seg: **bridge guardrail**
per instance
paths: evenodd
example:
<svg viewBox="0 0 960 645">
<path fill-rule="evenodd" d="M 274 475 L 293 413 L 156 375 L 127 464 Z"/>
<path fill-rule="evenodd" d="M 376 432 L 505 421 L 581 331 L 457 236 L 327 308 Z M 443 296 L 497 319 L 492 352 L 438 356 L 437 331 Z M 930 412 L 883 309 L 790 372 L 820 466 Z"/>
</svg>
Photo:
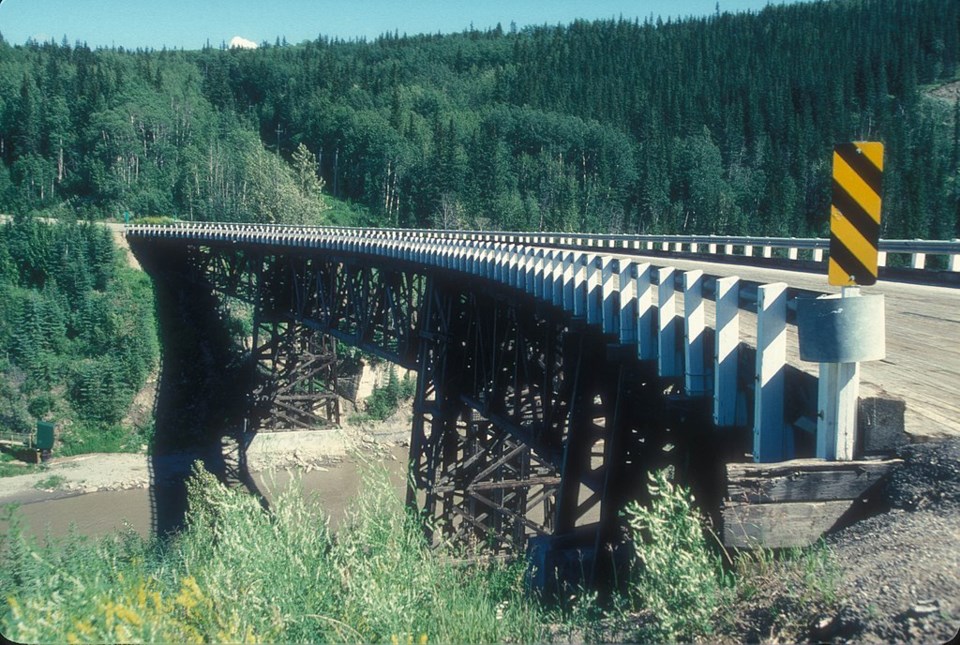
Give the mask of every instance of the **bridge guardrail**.
<svg viewBox="0 0 960 645">
<path fill-rule="evenodd" d="M 342 253 L 360 253 L 454 271 L 511 288 L 554 306 L 618 339 L 621 346 L 633 347 L 639 360 L 655 360 L 660 377 L 676 379 L 687 397 L 712 397 L 714 422 L 718 426 L 745 425 L 747 416 L 743 401 L 743 383 L 749 383 L 753 393 L 754 457 L 757 461 L 779 461 L 793 457 L 791 425 L 799 420 L 784 420 L 784 369 L 786 365 L 787 325 L 798 294 L 784 283 L 762 284 L 734 277 L 713 278 L 698 270 L 686 271 L 652 264 L 645 258 L 632 258 L 615 246 L 596 246 L 597 240 L 607 242 L 612 236 L 583 236 L 500 233 L 496 234 L 390 229 L 321 228 L 251 224 L 185 224 L 170 226 L 131 226 L 128 235 L 190 239 L 199 243 L 245 242 L 255 245 L 303 247 Z M 738 377 L 741 319 L 740 310 L 756 313 L 756 360 L 753 378 Z M 706 322 L 705 300 L 715 302 L 712 325 Z M 708 353 L 707 328 L 714 335 L 713 351 Z M 581 246 L 585 240 L 594 240 L 594 246 Z M 678 317 L 678 293 L 683 295 Z M 635 238 L 621 238 L 639 244 Z"/>
<path fill-rule="evenodd" d="M 690 236 L 672 235 L 589 234 L 554 232 L 521 232 L 386 228 L 376 229 L 353 227 L 315 227 L 298 225 L 180 223 L 171 225 L 148 225 L 152 229 L 165 229 L 170 235 L 174 231 L 208 230 L 211 226 L 226 231 L 238 230 L 252 234 L 260 232 L 276 236 L 294 234 L 310 235 L 322 232 L 328 235 L 357 236 L 365 238 L 461 240 L 481 243 L 488 242 L 546 246 L 558 246 L 589 250 L 598 249 L 682 254 L 708 257 L 715 261 L 733 258 L 779 258 L 788 261 L 826 262 L 829 238 L 811 238 L 695 235 Z M 909 257 L 909 268 L 914 271 L 929 271 L 928 257 L 942 257 L 945 273 L 960 273 L 960 240 L 916 240 L 882 239 L 879 244 L 878 266 L 886 267 L 890 255 Z M 133 225 L 126 230 L 139 229 L 143 226 Z"/>
</svg>

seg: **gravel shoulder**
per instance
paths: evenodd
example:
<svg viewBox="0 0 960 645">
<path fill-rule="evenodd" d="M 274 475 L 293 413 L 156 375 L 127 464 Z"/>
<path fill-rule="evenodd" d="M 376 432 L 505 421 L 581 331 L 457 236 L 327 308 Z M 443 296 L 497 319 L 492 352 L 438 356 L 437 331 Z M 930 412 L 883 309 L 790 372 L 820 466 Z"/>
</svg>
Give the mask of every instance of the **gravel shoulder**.
<svg viewBox="0 0 960 645">
<path fill-rule="evenodd" d="M 824 635 L 831 640 L 851 640 L 859 642 L 913 642 L 924 643 L 947 642 L 956 637 L 960 624 L 960 439 L 941 442 L 906 446 L 899 452 L 905 463 L 891 477 L 880 495 L 886 511 L 857 523 L 828 537 L 827 542 L 840 569 L 838 591 L 844 605 Z"/>
</svg>

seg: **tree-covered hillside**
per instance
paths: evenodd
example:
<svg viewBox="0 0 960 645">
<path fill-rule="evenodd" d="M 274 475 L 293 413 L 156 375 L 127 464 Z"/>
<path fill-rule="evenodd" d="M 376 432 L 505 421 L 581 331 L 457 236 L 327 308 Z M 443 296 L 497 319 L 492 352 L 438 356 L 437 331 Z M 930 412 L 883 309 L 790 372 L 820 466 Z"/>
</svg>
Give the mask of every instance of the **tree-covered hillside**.
<svg viewBox="0 0 960 645">
<path fill-rule="evenodd" d="M 158 351 L 152 290 L 146 274 L 128 267 L 114 245 L 108 229 L 98 225 L 69 223 L 55 225 L 26 218 L 0 224 L 0 430 L 31 433 L 37 420 L 57 420 L 61 453 L 139 449 L 150 435 L 149 423 L 139 428 L 123 427 L 122 421 L 134 396 L 156 366 Z"/>
<path fill-rule="evenodd" d="M 758 234 L 823 235 L 827 221 L 832 144 L 867 139 L 886 142 L 884 237 L 955 237 L 960 213 L 960 102 L 927 96 L 929 87 L 957 81 L 960 62 L 960 4 L 954 0 L 837 0 L 767 8 L 756 14 L 718 14 L 704 19 L 580 22 L 565 26 L 413 37 L 385 36 L 371 43 L 318 40 L 297 45 L 265 45 L 256 50 L 149 51 L 97 50 L 56 43 L 0 44 L 0 209 L 22 213 L 64 201 L 92 216 L 117 216 L 120 212 L 222 220 L 324 221 L 319 191 L 366 207 L 372 222 L 390 225 Z"/>
</svg>

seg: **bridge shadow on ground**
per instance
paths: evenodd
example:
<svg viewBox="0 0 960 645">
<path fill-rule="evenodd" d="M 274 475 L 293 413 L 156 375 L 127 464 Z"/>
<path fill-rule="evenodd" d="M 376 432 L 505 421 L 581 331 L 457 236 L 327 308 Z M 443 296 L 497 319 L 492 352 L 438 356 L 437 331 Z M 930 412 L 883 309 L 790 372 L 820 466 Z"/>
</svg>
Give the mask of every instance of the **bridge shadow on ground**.
<svg viewBox="0 0 960 645">
<path fill-rule="evenodd" d="M 210 291 L 187 280 L 162 278 L 154 281 L 162 351 L 162 363 L 155 407 L 155 433 L 150 447 L 151 501 L 154 532 L 161 538 L 185 527 L 187 504 L 187 483 L 194 461 L 201 461 L 205 469 L 228 485 L 242 485 L 259 498 L 263 507 L 268 508 L 266 499 L 255 483 L 247 467 L 246 451 L 255 433 L 245 431 L 245 419 L 255 373 L 244 360 L 222 317 L 218 299 Z M 165 266 L 178 266 L 169 258 L 164 258 Z M 152 259 L 140 257 L 141 263 Z"/>
</svg>

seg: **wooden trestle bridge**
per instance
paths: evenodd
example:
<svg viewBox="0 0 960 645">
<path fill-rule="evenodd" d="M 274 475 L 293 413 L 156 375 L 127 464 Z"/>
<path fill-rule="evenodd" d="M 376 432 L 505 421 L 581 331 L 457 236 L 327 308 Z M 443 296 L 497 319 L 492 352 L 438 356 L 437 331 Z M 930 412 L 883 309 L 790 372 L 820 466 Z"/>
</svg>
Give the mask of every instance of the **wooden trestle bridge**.
<svg viewBox="0 0 960 645">
<path fill-rule="evenodd" d="M 798 361 L 793 323 L 796 298 L 826 292 L 824 240 L 663 237 L 324 228 L 238 224 L 181 224 L 169 226 L 130 226 L 125 234 L 133 250 L 153 279 L 175 289 L 180 284 L 252 310 L 254 326 L 245 339 L 259 374 L 249 393 L 244 418 L 255 429 L 338 423 L 336 341 L 356 346 L 418 373 L 411 432 L 409 503 L 427 514 L 436 538 L 476 541 L 505 552 L 531 548 L 548 558 L 572 548 L 581 558 L 618 541 L 618 514 L 628 500 L 644 497 L 649 469 L 671 464 L 724 523 L 726 542 L 743 545 L 756 538 L 775 545 L 799 544 L 824 530 L 883 473 L 889 462 L 861 457 L 883 456 L 904 430 L 918 434 L 960 434 L 958 361 L 946 363 L 947 374 L 936 379 L 944 394 L 900 392 L 891 380 L 874 381 L 865 364 L 861 436 L 855 463 L 813 460 L 817 407 L 816 367 Z M 912 254 L 912 267 L 887 270 L 889 275 L 910 274 L 956 284 L 960 243 L 883 243 L 882 252 Z M 932 314 L 952 331 L 960 331 L 958 288 L 935 288 L 950 315 Z M 924 271 L 925 254 L 945 256 L 941 271 Z M 888 322 L 891 348 L 897 347 L 900 322 Z M 959 360 L 956 337 L 940 355 Z M 791 266 L 820 275 L 782 271 Z"/>
</svg>

